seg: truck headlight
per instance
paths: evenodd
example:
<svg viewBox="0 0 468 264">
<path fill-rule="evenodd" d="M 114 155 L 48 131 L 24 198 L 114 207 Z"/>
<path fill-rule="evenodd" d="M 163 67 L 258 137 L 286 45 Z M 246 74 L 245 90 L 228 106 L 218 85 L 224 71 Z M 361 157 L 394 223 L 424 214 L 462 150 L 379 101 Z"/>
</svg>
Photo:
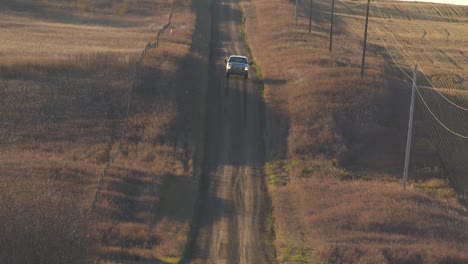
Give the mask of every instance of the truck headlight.
<svg viewBox="0 0 468 264">
<path fill-rule="evenodd" d="M 245 69 L 243 70 L 248 71 L 249 67 L 248 68 L 247 66 L 243 68 Z"/>
<path fill-rule="evenodd" d="M 228 64 L 227 67 L 227 69 L 230 69 L 231 67 L 232 66 Z"/>
</svg>

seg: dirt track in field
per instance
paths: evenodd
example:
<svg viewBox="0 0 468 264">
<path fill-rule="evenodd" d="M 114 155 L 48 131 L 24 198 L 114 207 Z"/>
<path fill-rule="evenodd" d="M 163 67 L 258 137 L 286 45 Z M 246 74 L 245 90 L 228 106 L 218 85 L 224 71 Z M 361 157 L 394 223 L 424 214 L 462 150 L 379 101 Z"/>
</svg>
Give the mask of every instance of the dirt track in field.
<svg viewBox="0 0 468 264">
<path fill-rule="evenodd" d="M 269 262 L 264 245 L 263 215 L 265 210 L 265 187 L 262 168 L 264 163 L 263 118 L 263 103 L 261 97 L 261 86 L 255 76 L 255 72 L 250 71 L 248 81 L 239 76 L 226 79 L 224 72 L 224 59 L 231 54 L 249 55 L 242 33 L 241 24 L 242 17 L 237 0 L 214 0 L 212 11 L 212 49 L 211 53 L 212 79 L 208 92 L 208 111 L 207 154 L 204 172 L 207 194 L 203 196 L 202 217 L 191 263 L 217 264 L 230 263 L 260 264 Z"/>
</svg>

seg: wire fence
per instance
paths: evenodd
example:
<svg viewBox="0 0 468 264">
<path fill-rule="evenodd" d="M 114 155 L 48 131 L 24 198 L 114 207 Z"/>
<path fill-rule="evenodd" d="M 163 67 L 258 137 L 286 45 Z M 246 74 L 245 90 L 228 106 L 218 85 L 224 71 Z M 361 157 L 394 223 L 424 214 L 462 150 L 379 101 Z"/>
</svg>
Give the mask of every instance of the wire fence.
<svg viewBox="0 0 468 264">
<path fill-rule="evenodd" d="M 92 214 L 95 212 L 96 206 L 102 192 L 105 177 L 107 176 L 110 169 L 118 157 L 118 156 L 121 151 L 122 144 L 126 134 L 127 130 L 129 129 L 128 124 L 131 105 L 132 94 L 138 79 L 139 74 L 141 71 L 144 60 L 147 52 L 151 50 L 159 47 L 160 43 L 160 38 L 170 26 L 174 11 L 174 7 L 172 7 L 168 18 L 168 22 L 157 32 L 156 39 L 154 42 L 150 42 L 146 44 L 138 60 L 135 64 L 131 79 L 131 84 L 126 94 L 127 99 L 126 102 L 126 108 L 124 122 L 120 135 L 118 138 L 116 147 L 113 152 L 109 155 L 102 173 L 101 172 L 98 184 L 90 209 L 90 213 Z M 112 147 L 110 151 L 112 151 Z"/>
<path fill-rule="evenodd" d="M 415 136 L 420 142 L 419 146 L 428 151 L 432 149 L 436 160 L 429 161 L 421 168 L 417 172 L 421 173 L 436 174 L 440 177 L 449 179 L 454 187 L 464 200 L 468 192 L 468 180 L 465 176 L 468 172 L 468 88 L 463 81 L 459 82 L 449 76 L 454 74 L 454 70 L 438 69 L 433 65 L 441 59 L 436 55 L 445 53 L 440 49 L 428 48 L 422 57 L 419 50 L 411 49 L 414 44 L 411 39 L 405 39 L 403 33 L 399 33 L 395 26 L 390 25 L 391 15 L 385 15 L 378 1 L 374 1 L 370 13 L 373 23 L 373 27 L 392 62 L 407 79 L 413 80 L 407 70 L 413 65 L 417 64 L 420 69 L 418 73 L 419 79 L 416 88 L 417 96 L 416 100 L 420 126 L 416 126 Z M 442 63 L 461 68 L 468 65 L 462 61 L 449 60 Z M 422 39 L 429 33 L 422 27 L 412 22 L 412 26 L 416 32 L 417 26 L 422 33 Z M 432 75 L 425 69 L 431 66 L 436 69 L 431 69 Z M 430 138 L 430 142 L 421 143 L 426 138 Z M 443 169 L 438 166 L 439 161 L 443 165 Z M 438 80 L 434 81 L 437 76 Z M 447 39 L 447 43 L 451 42 Z"/>
</svg>

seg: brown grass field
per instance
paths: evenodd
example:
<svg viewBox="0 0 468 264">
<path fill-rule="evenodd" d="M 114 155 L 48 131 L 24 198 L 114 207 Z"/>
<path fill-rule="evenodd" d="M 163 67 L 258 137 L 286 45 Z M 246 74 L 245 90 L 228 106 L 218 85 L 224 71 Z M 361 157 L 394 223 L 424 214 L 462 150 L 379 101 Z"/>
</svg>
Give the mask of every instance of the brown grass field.
<svg viewBox="0 0 468 264">
<path fill-rule="evenodd" d="M 298 25 L 294 23 L 294 1 L 280 0 L 255 0 L 242 3 L 245 17 L 246 36 L 256 65 L 260 67 L 265 86 L 264 97 L 267 105 L 266 130 L 267 159 L 266 172 L 272 203 L 272 217 L 266 220 L 273 237 L 276 252 L 271 254 L 280 263 L 464 263 L 468 261 L 466 250 L 468 238 L 467 228 L 468 218 L 466 208 L 459 204 L 453 187 L 454 182 L 428 174 L 418 174 L 418 167 L 423 168 L 437 153 L 438 149 L 428 152 L 427 143 L 431 138 L 420 139 L 413 150 L 414 155 L 409 188 L 405 192 L 401 186 L 411 85 L 402 77 L 380 41 L 371 17 L 365 77 L 360 79 L 360 68 L 365 15 L 365 5 L 350 1 L 344 3 L 358 7 L 348 7 L 336 0 L 335 34 L 333 52 L 328 52 L 330 1 L 314 1 L 312 33 L 308 35 L 308 1 L 300 1 Z M 458 58 L 466 52 L 465 37 L 459 29 L 466 27 L 466 8 L 406 3 L 381 3 L 386 10 L 394 31 L 412 38 L 403 43 L 415 51 L 427 75 L 446 71 L 466 76 L 466 60 Z M 404 71 L 411 74 L 412 62 L 404 61 L 403 53 L 395 53 L 396 62 L 405 66 Z M 433 54 L 446 57 L 434 60 L 434 65 L 425 65 Z M 445 43 L 444 28 L 451 32 L 449 44 Z M 405 13 L 412 17 L 417 10 L 419 14 L 410 23 Z M 400 32 L 401 24 L 410 25 Z M 382 19 L 376 18 L 376 22 L 381 27 Z M 390 41 L 391 35 L 385 35 L 385 39 Z M 268 115 L 273 112 L 282 114 Z M 422 38 L 426 30 L 426 39 Z"/>
<path fill-rule="evenodd" d="M 0 131 L 0 166 L 2 174 L 0 180 L 0 212 L 1 218 L 0 263 L 132 263 L 136 261 L 172 263 L 182 256 L 193 211 L 193 202 L 196 192 L 192 174 L 194 152 L 198 131 L 198 93 L 184 80 L 192 78 L 195 83 L 200 83 L 201 73 L 194 71 L 193 76 L 181 75 L 185 67 L 192 67 L 198 58 L 189 55 L 195 18 L 190 2 L 165 0 L 151 1 L 47 1 L 20 0 L 0 3 Z M 169 26 L 159 39 L 159 48 L 148 50 L 134 77 L 135 66 L 146 44 L 155 42 L 159 31 L 168 21 L 173 11 Z M 182 80 L 174 76 L 186 76 Z"/>
<path fill-rule="evenodd" d="M 197 149 L 203 130 L 201 117 L 202 87 L 207 82 L 206 67 L 209 31 L 203 13 L 210 10 L 196 1 L 168 0 L 69 0 L 19 0 L 0 2 L 0 216 L 0 263 L 177 263 L 184 256 L 197 193 Z M 463 91 L 466 87 L 466 38 L 462 33 L 467 23 L 467 8 L 423 4 L 379 2 L 380 12 L 373 6 L 365 79 L 359 76 L 364 5 L 346 6 L 338 1 L 334 52 L 328 53 L 329 1 L 315 0 L 313 31 L 308 35 L 307 1 L 301 1 L 298 25 L 294 25 L 292 0 L 250 0 L 241 3 L 245 18 L 245 32 L 254 60 L 265 86 L 267 162 L 265 168 L 272 205 L 272 216 L 265 220 L 275 249 L 270 255 L 279 263 L 467 263 L 468 211 L 457 200 L 453 178 L 423 172 L 427 164 L 441 166 L 443 159 L 434 158 L 441 152 L 429 132 L 416 132 L 422 136 L 415 143 L 411 178 L 408 191 L 401 188 L 410 89 L 407 79 L 397 68 L 397 63 L 409 75 L 415 58 L 435 85 L 452 100 L 465 101 Z M 139 61 L 147 43 L 154 43 L 163 25 L 168 25 L 160 36 L 157 48 L 147 49 L 143 61 Z M 421 128 L 426 117 L 419 112 L 416 127 Z M 390 46 L 383 47 L 377 28 Z M 407 53 L 401 51 L 393 36 L 404 46 Z M 422 94 L 436 94 L 433 90 L 425 89 Z"/>
</svg>

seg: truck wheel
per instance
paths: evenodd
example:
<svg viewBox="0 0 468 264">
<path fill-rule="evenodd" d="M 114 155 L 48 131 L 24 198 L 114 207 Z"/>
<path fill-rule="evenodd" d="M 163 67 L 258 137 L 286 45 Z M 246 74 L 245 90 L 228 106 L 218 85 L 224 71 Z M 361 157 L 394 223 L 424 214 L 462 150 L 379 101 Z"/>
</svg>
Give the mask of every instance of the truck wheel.
<svg viewBox="0 0 468 264">
<path fill-rule="evenodd" d="M 226 78 L 229 78 L 230 76 L 230 74 L 228 73 L 226 73 Z"/>
<path fill-rule="evenodd" d="M 244 79 L 248 79 L 248 74 L 245 74 L 244 77 Z"/>
</svg>

